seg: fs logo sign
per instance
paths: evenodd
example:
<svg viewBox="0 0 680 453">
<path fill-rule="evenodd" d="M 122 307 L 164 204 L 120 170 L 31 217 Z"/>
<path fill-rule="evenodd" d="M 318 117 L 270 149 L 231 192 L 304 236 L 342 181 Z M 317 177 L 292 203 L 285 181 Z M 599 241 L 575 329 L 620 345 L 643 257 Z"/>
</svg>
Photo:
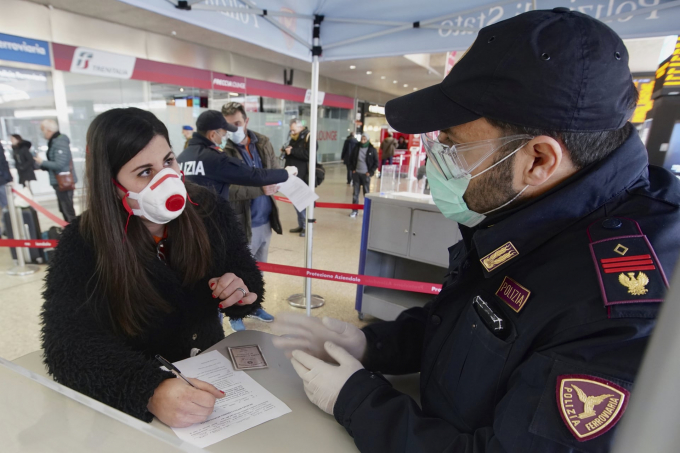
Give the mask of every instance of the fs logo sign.
<svg viewBox="0 0 680 453">
<path fill-rule="evenodd" d="M 130 79 L 133 73 L 136 61 L 135 57 L 126 56 L 87 48 L 78 47 L 75 51 L 71 64 L 70 72 L 107 77 L 126 79 Z"/>
<path fill-rule="evenodd" d="M 77 67 L 84 70 L 88 69 L 90 61 L 91 61 L 93 57 L 93 53 L 88 51 L 80 51 L 78 55 L 78 58 L 76 63 L 76 67 Z"/>
</svg>

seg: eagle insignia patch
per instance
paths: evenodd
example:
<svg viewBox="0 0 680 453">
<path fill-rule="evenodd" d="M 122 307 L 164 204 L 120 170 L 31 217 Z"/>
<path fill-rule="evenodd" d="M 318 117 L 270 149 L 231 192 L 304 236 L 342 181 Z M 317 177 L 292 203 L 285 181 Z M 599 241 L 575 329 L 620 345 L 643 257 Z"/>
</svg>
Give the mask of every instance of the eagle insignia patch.
<svg viewBox="0 0 680 453">
<path fill-rule="evenodd" d="M 613 428 L 625 411 L 630 394 L 627 390 L 613 383 L 597 377 L 586 375 L 562 375 L 557 378 L 557 399 L 559 412 L 565 424 L 574 437 L 581 442 L 589 440 L 599 436 Z"/>
<path fill-rule="evenodd" d="M 637 279 L 633 271 L 627 274 L 621 273 L 618 278 L 620 283 L 624 286 L 628 288 L 628 294 L 639 296 L 640 295 L 645 295 L 648 291 L 645 287 L 649 282 L 647 275 L 642 272 L 638 272 Z"/>
</svg>

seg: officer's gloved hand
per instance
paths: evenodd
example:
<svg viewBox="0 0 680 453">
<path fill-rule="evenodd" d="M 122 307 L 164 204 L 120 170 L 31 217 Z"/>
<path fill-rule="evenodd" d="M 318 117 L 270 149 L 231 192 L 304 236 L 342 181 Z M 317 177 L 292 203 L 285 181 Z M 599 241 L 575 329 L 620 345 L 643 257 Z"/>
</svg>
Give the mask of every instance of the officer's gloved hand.
<svg viewBox="0 0 680 453">
<path fill-rule="evenodd" d="M 325 342 L 324 349 L 340 366 L 328 364 L 300 350 L 293 350 L 291 361 L 298 375 L 303 379 L 304 389 L 310 401 L 327 413 L 333 415 L 333 409 L 342 388 L 352 375 L 363 368 L 359 361 L 344 349 L 331 342 Z"/>
<path fill-rule="evenodd" d="M 295 176 L 298 174 L 298 170 L 296 166 L 288 166 L 284 169 L 288 172 L 289 176 L 289 177 L 294 176 Z"/>
<path fill-rule="evenodd" d="M 329 341 L 343 348 L 357 360 L 361 361 L 365 353 L 367 342 L 365 334 L 359 329 L 351 324 L 332 318 L 326 317 L 322 319 L 291 313 L 284 313 L 277 316 L 277 320 L 273 323 L 272 328 L 274 333 L 282 336 L 272 339 L 276 347 L 285 351 L 287 357 L 290 358 L 293 350 L 300 350 L 324 361 L 333 362 L 333 357 L 329 355 L 323 344 Z"/>
</svg>

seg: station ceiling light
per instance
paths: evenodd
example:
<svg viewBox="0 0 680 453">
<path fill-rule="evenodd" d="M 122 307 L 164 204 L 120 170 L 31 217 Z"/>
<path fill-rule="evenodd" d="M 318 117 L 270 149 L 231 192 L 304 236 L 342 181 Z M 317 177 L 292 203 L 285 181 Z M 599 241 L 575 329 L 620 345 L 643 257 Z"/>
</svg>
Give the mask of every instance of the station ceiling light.
<svg viewBox="0 0 680 453">
<path fill-rule="evenodd" d="M 372 71 L 366 71 L 367 76 L 368 75 L 371 75 L 372 73 Z"/>
<path fill-rule="evenodd" d="M 384 79 L 382 80 L 386 79 L 386 76 L 381 76 L 381 79 Z"/>
<path fill-rule="evenodd" d="M 350 65 L 350 69 L 356 69 L 356 66 L 354 65 Z"/>
<path fill-rule="evenodd" d="M 393 80 L 393 84 L 397 84 L 399 82 L 397 80 Z"/>
<path fill-rule="evenodd" d="M 403 87 L 406 88 L 408 87 L 408 84 L 404 84 Z"/>
</svg>

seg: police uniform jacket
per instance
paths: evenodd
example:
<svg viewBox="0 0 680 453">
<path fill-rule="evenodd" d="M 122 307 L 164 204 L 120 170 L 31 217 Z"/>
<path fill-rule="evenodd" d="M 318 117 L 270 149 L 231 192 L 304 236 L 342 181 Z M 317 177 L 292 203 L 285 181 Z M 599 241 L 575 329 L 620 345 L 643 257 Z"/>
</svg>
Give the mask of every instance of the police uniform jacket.
<svg viewBox="0 0 680 453">
<path fill-rule="evenodd" d="M 147 409 L 148 401 L 160 383 L 174 375 L 161 370 L 154 355 L 159 354 L 171 362 L 187 358 L 196 350 L 205 350 L 224 338 L 224 331 L 218 315 L 218 299 L 213 298 L 207 281 L 230 272 L 238 275 L 258 298 L 254 304 L 243 306 L 236 305 L 220 310 L 227 316 L 240 319 L 260 308 L 264 293 L 264 282 L 228 202 L 203 189 L 198 193 L 192 192 L 192 199 L 204 220 L 212 247 L 210 272 L 193 285 L 183 285 L 182 278 L 165 263 L 154 257 L 146 264 L 150 282 L 172 309 L 169 313 L 159 312 L 137 337 L 129 337 L 116 333 L 107 315 L 109 302 L 105 294 L 92 291 L 92 282 L 96 280 L 97 263 L 93 247 L 80 233 L 80 216 L 65 228 L 47 272 L 42 313 L 42 346 L 44 350 L 44 360 L 49 372 L 58 382 L 137 418 L 150 422 L 154 417 Z M 171 254 L 173 237 L 168 237 Z"/>
<path fill-rule="evenodd" d="M 248 242 L 252 240 L 251 200 L 264 195 L 263 187 L 232 185 L 229 194 L 229 200 L 237 218 L 244 227 Z M 248 134 L 255 139 L 254 144 L 258 152 L 264 169 L 279 169 L 279 160 L 275 155 L 273 147 L 269 138 L 252 130 L 248 130 Z M 282 234 L 282 228 L 279 216 L 278 208 L 274 197 L 270 196 L 271 202 L 270 227 L 278 234 Z M 235 143 L 229 139 L 223 151 L 230 157 L 238 159 L 243 162 L 243 158 Z"/>
<path fill-rule="evenodd" d="M 198 133 L 194 133 L 189 142 L 189 146 L 178 156 L 177 160 L 187 180 L 212 189 L 226 200 L 229 200 L 229 189 L 231 184 L 235 184 L 260 187 L 285 182 L 288 178 L 288 172 L 284 169 L 266 169 L 250 167 L 241 160 L 228 156 L 214 143 Z"/>
<path fill-rule="evenodd" d="M 680 249 L 680 182 L 663 168 L 649 166 L 645 148 L 634 129 L 626 142 L 605 159 L 582 170 L 564 183 L 512 212 L 492 218 L 473 229 L 462 227 L 463 240 L 450 249 L 450 270 L 441 293 L 423 308 L 412 308 L 402 313 L 396 321 L 379 323 L 364 328 L 368 343 L 364 369 L 354 374 L 343 387 L 333 411 L 337 420 L 348 430 L 361 452 L 499 452 L 525 453 L 608 452 L 625 393 L 632 389 L 667 283 L 663 274 L 672 275 Z M 411 398 L 393 389 L 377 372 L 391 374 L 420 373 L 421 407 Z M 478 297 L 507 321 L 506 337 L 495 336 L 475 308 Z M 605 273 L 603 262 L 614 261 L 614 267 L 637 267 L 627 257 L 650 256 L 637 268 L 645 271 Z M 606 382 L 612 392 L 592 382 Z"/>
</svg>

